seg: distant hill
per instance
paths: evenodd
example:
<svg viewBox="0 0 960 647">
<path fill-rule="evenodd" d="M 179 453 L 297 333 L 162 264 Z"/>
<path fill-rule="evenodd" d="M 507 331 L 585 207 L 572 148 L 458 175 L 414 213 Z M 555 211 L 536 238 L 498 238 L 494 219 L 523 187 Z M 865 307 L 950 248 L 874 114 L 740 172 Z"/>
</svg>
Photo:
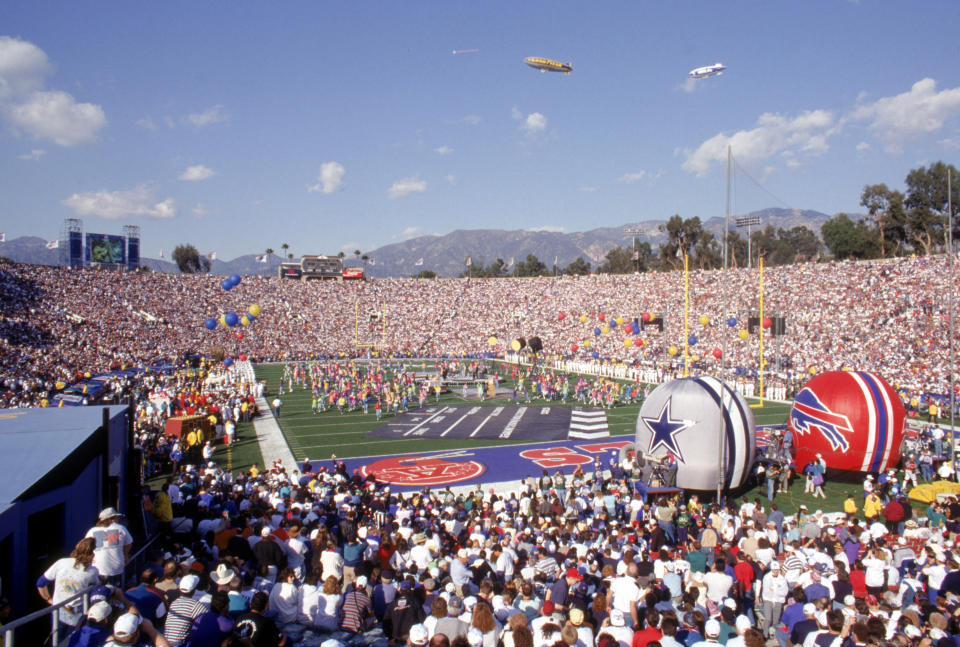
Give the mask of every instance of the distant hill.
<svg viewBox="0 0 960 647">
<path fill-rule="evenodd" d="M 571 233 L 521 230 L 457 230 L 443 236 L 423 236 L 388 245 L 365 253 L 374 262 L 366 266 L 367 274 L 374 277 L 412 276 L 422 270 L 431 270 L 442 276 L 457 276 L 465 270 L 464 260 L 470 256 L 475 266 L 492 263 L 499 257 L 508 262 L 512 258 L 518 263 L 532 253 L 548 266 L 552 266 L 555 257 L 560 268 L 581 257 L 596 267 L 609 250 L 617 246 L 631 246 L 633 236 L 623 232 L 628 227 L 642 230 L 638 237 L 641 242 L 647 241 L 655 251 L 667 238 L 658 228 L 667 220 L 654 220 Z M 819 236 L 821 225 L 832 216 L 812 210 L 770 208 L 748 214 L 761 218 L 761 228 L 771 224 L 775 229 L 789 229 L 796 226 L 806 226 Z M 60 250 L 47 250 L 44 238 L 26 236 L 0 244 L 0 255 L 18 262 L 51 265 L 59 264 Z M 275 275 L 282 257 L 270 254 L 265 264 L 257 261 L 258 254 L 249 254 L 227 261 L 213 260 L 211 273 L 222 275 Z M 174 273 L 178 271 L 174 263 L 164 259 L 142 258 L 142 264 L 155 271 Z M 704 228 L 718 236 L 722 235 L 724 218 L 714 217 L 704 222 Z M 343 259 L 346 267 L 364 264 L 351 255 Z M 422 265 L 415 265 L 422 258 Z"/>
</svg>

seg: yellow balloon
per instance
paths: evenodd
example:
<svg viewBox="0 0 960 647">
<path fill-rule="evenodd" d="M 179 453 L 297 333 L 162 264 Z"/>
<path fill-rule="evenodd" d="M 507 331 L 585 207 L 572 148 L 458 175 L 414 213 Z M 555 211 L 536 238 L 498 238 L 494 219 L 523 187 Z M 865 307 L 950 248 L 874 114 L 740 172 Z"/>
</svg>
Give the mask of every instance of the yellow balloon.
<svg viewBox="0 0 960 647">
<path fill-rule="evenodd" d="M 579 320 L 581 323 L 585 323 L 587 321 L 587 317 L 585 314 L 581 314 L 579 318 Z"/>
<path fill-rule="evenodd" d="M 699 319 L 699 321 L 702 325 L 706 325 L 709 324 L 709 317 L 705 315 L 701 315 Z"/>
<path fill-rule="evenodd" d="M 668 351 L 669 355 L 674 356 L 678 354 L 678 348 L 675 346 L 669 346 Z"/>
<path fill-rule="evenodd" d="M 814 375 L 817 373 L 817 369 L 815 366 L 811 366 L 810 368 L 809 366 L 809 374 Z"/>
<path fill-rule="evenodd" d="M 633 341 L 632 339 L 628 337 L 629 338 L 624 339 L 624 346 L 629 348 L 633 345 Z"/>
<path fill-rule="evenodd" d="M 601 332 L 604 334 L 606 334 L 610 332 L 610 327 L 606 325 L 605 325 L 601 328 Z"/>
<path fill-rule="evenodd" d="M 741 339 L 745 340 L 749 337 L 749 333 L 746 329 L 741 329 L 738 334 L 740 338 Z"/>
<path fill-rule="evenodd" d="M 241 325 L 243 326 L 247 326 L 251 323 L 247 316 L 243 315 L 240 320 Z"/>
<path fill-rule="evenodd" d="M 91 373 L 89 372 L 85 372 L 84 375 L 85 378 L 88 379 L 91 377 Z"/>
<path fill-rule="evenodd" d="M 498 342 L 498 340 L 496 336 L 490 336 L 487 341 L 489 346 L 496 346 Z"/>
<path fill-rule="evenodd" d="M 42 399 L 41 402 L 41 407 L 44 408 L 48 407 L 49 405 L 49 401 L 46 399 Z"/>
<path fill-rule="evenodd" d="M 256 317 L 260 315 L 261 311 L 260 306 L 256 304 L 252 304 L 248 309 L 249 314 L 250 314 Z"/>
<path fill-rule="evenodd" d="M 583 347 L 586 348 L 592 347 L 591 346 L 591 341 L 589 340 L 585 340 L 583 343 Z"/>
<path fill-rule="evenodd" d="M 519 351 L 521 349 L 521 345 L 519 341 L 520 340 L 514 339 L 511 343 L 511 349 L 515 351 Z"/>
<path fill-rule="evenodd" d="M 691 362 L 696 362 L 700 359 L 698 355 L 693 355 L 690 359 Z"/>
<path fill-rule="evenodd" d="M 624 321 L 622 317 L 619 316 L 615 318 L 615 320 L 618 326 L 623 324 L 623 320 Z"/>
<path fill-rule="evenodd" d="M 224 314 L 222 314 L 219 319 L 219 323 L 224 326 L 226 327 L 227 325 Z"/>
<path fill-rule="evenodd" d="M 57 381 L 59 382 L 56 382 L 55 387 L 57 390 L 61 390 L 65 388 L 65 383 L 61 381 Z"/>
</svg>

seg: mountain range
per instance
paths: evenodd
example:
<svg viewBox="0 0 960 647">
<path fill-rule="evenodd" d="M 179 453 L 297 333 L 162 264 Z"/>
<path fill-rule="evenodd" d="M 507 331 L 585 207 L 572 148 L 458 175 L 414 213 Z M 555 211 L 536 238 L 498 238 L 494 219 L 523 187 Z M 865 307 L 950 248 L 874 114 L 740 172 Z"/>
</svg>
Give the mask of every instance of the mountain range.
<svg viewBox="0 0 960 647">
<path fill-rule="evenodd" d="M 630 247 L 635 234 L 640 242 L 648 241 L 654 250 L 668 238 L 660 228 L 667 220 L 652 220 L 578 232 L 511 230 L 456 230 L 445 235 L 421 236 L 367 251 L 368 263 L 350 254 L 343 259 L 346 267 L 364 265 L 368 275 L 374 277 L 412 276 L 423 270 L 432 270 L 440 276 L 456 276 L 466 270 L 465 261 L 469 257 L 475 267 L 494 262 L 498 258 L 519 262 L 532 253 L 550 268 L 555 258 L 558 266 L 563 267 L 580 257 L 597 267 L 608 252 L 616 246 Z M 46 249 L 46 241 L 38 237 L 25 236 L 0 244 L 0 256 L 17 262 L 50 265 L 60 264 L 60 249 Z M 812 210 L 768 208 L 745 215 L 760 217 L 761 227 L 771 225 L 776 229 L 788 229 L 798 226 L 806 226 L 819 236 L 821 225 L 832 216 Z M 283 258 L 274 254 L 268 255 L 266 264 L 257 261 L 258 253 L 240 256 L 229 261 L 213 260 L 210 273 L 225 275 L 275 275 Z M 162 259 L 142 258 L 140 263 L 154 271 L 178 272 L 175 263 Z M 722 235 L 725 220 L 721 217 L 713 217 L 704 222 L 704 228 L 718 236 Z M 313 250 L 317 254 L 331 253 L 331 250 Z M 627 228 L 641 233 L 628 234 Z"/>
</svg>

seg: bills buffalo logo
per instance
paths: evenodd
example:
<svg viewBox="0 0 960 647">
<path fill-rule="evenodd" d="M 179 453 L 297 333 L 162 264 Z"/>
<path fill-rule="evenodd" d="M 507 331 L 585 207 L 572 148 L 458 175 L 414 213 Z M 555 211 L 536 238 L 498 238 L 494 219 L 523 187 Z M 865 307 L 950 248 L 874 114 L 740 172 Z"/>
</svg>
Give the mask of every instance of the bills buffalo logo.
<svg viewBox="0 0 960 647">
<path fill-rule="evenodd" d="M 842 414 L 835 413 L 822 403 L 815 393 L 809 388 L 804 388 L 797 396 L 790 415 L 791 424 L 795 431 L 802 436 L 815 430 L 819 432 L 830 444 L 833 451 L 847 452 L 851 446 L 847 436 L 853 435 L 853 429 L 848 417 Z"/>
<path fill-rule="evenodd" d="M 648 452 L 652 454 L 657 449 L 661 447 L 674 454 L 679 462 L 684 463 L 683 455 L 677 443 L 677 435 L 695 424 L 695 421 L 671 418 L 671 402 L 672 398 L 668 398 L 664 404 L 657 418 L 647 417 L 642 417 L 642 419 L 652 432 Z"/>
<path fill-rule="evenodd" d="M 362 475 L 374 474 L 379 482 L 403 486 L 414 486 L 419 487 L 449 485 L 477 478 L 485 472 L 485 465 L 475 460 L 457 461 L 448 459 L 473 456 L 472 452 L 456 451 L 428 456 L 412 456 L 390 457 L 378 460 L 361 468 Z"/>
</svg>

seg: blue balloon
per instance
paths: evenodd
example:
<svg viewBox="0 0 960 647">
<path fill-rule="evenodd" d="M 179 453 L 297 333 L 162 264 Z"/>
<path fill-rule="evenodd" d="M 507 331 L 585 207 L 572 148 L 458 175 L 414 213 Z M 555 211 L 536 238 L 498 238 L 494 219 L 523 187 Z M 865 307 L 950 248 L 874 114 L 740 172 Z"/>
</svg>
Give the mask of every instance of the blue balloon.
<svg viewBox="0 0 960 647">
<path fill-rule="evenodd" d="M 209 330 L 214 330 L 217 326 L 217 320 L 211 317 L 207 317 L 205 321 L 205 327 Z"/>
<path fill-rule="evenodd" d="M 618 324 L 617 323 L 615 319 L 613 319 L 609 324 L 611 328 L 611 329 L 616 328 Z"/>
<path fill-rule="evenodd" d="M 228 326 L 232 327 L 238 325 L 239 319 L 236 313 L 232 312 L 228 312 L 225 316 L 225 320 Z"/>
<path fill-rule="evenodd" d="M 639 326 L 638 322 L 634 321 L 632 322 L 631 323 L 631 328 L 634 335 L 639 334 L 640 330 L 640 326 Z"/>
<path fill-rule="evenodd" d="M 257 318 L 257 317 L 249 313 L 246 315 L 250 323 L 253 323 Z"/>
<path fill-rule="evenodd" d="M 231 290 L 234 286 L 234 285 L 230 280 L 229 278 L 225 279 L 221 282 L 221 288 L 226 291 L 227 291 Z"/>
<path fill-rule="evenodd" d="M 598 359 L 599 357 L 599 352 L 597 351 L 593 351 L 592 354 L 592 358 L 594 359 Z"/>
<path fill-rule="evenodd" d="M 238 286 L 241 282 L 241 278 L 238 274 L 234 274 L 229 277 L 229 281 L 231 282 L 233 286 Z"/>
<path fill-rule="evenodd" d="M 600 336 L 601 334 L 601 329 L 598 327 L 594 329 L 594 335 L 596 336 Z"/>
<path fill-rule="evenodd" d="M 727 321 L 728 326 L 731 327 L 736 327 L 737 325 L 737 319 L 734 317 L 730 317 Z"/>
<path fill-rule="evenodd" d="M 688 345 L 690 346 L 694 346 L 697 344 L 698 340 L 696 336 L 691 335 L 688 339 Z"/>
<path fill-rule="evenodd" d="M 231 357 L 224 357 L 223 362 L 224 366 L 229 367 L 232 365 L 233 361 Z"/>
</svg>

